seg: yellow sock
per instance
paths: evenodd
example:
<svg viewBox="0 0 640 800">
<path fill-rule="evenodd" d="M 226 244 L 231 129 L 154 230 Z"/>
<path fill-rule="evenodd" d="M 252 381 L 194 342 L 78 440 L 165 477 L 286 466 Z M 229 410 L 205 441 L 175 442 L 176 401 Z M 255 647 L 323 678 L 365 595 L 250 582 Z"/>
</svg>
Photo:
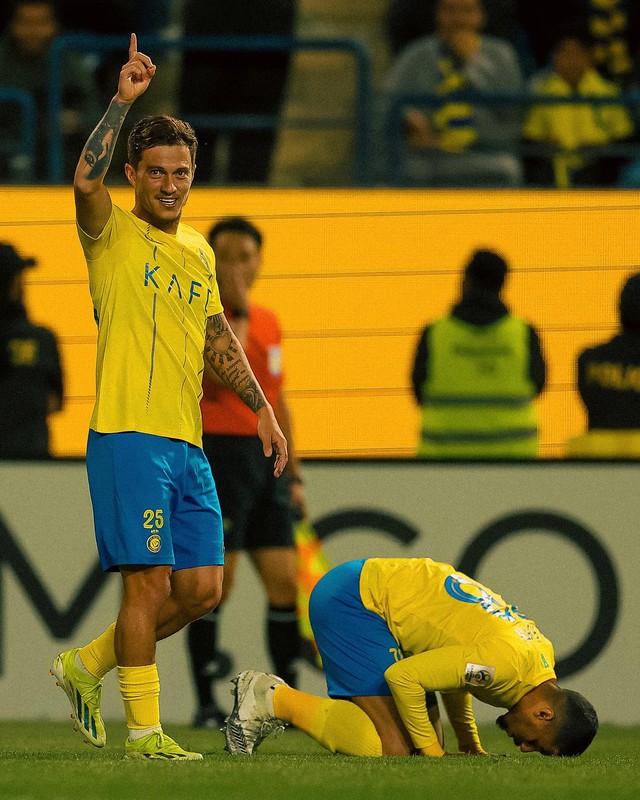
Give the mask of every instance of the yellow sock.
<svg viewBox="0 0 640 800">
<path fill-rule="evenodd" d="M 160 728 L 160 716 L 159 703 L 160 685 L 156 663 L 151 665 L 127 667 L 118 666 L 118 677 L 120 690 L 124 703 L 126 719 L 128 728 L 134 730 Z"/>
<path fill-rule="evenodd" d="M 348 755 L 378 757 L 382 756 L 382 745 L 374 724 L 365 712 L 350 701 L 327 699 L 307 694 L 283 685 L 277 685 L 273 698 L 275 715 L 292 724 L 309 735 L 329 751 Z"/>
<path fill-rule="evenodd" d="M 78 654 L 87 671 L 93 676 L 102 680 L 107 673 L 116 667 L 117 662 L 114 645 L 114 639 L 115 621 L 98 637 L 84 647 L 79 648 Z"/>
</svg>

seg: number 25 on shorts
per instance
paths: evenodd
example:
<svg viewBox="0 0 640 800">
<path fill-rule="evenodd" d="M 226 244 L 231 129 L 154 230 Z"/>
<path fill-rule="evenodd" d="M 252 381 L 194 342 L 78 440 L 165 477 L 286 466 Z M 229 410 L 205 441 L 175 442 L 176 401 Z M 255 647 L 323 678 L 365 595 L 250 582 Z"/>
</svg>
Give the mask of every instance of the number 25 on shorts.
<svg viewBox="0 0 640 800">
<path fill-rule="evenodd" d="M 161 529 L 164 524 L 163 509 L 146 509 L 143 513 L 143 527 L 147 529 Z"/>
</svg>

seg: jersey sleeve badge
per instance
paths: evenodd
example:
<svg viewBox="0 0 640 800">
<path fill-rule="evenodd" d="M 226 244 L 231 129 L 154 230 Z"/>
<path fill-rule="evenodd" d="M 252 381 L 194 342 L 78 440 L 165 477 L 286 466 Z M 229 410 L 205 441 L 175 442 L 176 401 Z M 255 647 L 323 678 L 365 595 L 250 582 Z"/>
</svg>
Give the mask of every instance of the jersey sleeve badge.
<svg viewBox="0 0 640 800">
<path fill-rule="evenodd" d="M 472 663 L 467 663 L 465 670 L 465 684 L 478 687 L 487 687 L 493 682 L 495 675 L 495 667 L 491 666 Z"/>
</svg>

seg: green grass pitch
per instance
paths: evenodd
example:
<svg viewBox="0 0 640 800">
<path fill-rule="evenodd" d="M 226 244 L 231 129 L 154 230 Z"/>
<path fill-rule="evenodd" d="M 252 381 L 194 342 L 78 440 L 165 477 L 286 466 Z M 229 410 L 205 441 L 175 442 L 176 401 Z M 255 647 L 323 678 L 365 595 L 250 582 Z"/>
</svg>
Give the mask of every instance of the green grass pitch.
<svg viewBox="0 0 640 800">
<path fill-rule="evenodd" d="M 185 747 L 203 752 L 203 762 L 179 763 L 134 762 L 124 761 L 121 748 L 127 730 L 119 722 L 108 725 L 109 743 L 101 751 L 84 744 L 68 723 L 0 721 L 0 799 L 7 800 L 203 800 L 374 800 L 450 800 L 594 800 L 640 799 L 640 729 L 602 726 L 591 748 L 583 756 L 572 759 L 545 758 L 535 754 L 521 755 L 504 735 L 491 727 L 480 729 L 485 748 L 508 757 L 407 758 L 363 759 L 332 755 L 300 732 L 288 729 L 280 738 L 268 738 L 255 757 L 232 757 L 223 752 L 223 734 L 193 730 L 184 726 L 166 725 L 166 731 Z"/>
</svg>

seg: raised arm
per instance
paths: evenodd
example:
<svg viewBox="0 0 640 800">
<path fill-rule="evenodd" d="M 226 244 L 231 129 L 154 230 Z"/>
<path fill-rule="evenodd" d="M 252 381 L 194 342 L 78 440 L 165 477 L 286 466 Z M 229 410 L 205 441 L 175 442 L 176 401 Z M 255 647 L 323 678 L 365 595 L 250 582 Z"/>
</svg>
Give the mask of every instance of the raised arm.
<svg viewBox="0 0 640 800">
<path fill-rule="evenodd" d="M 288 461 L 287 441 L 278 424 L 272 407 L 268 402 L 249 364 L 243 349 L 222 312 L 208 318 L 204 353 L 205 361 L 222 382 L 231 388 L 258 417 L 258 435 L 262 442 L 265 456 L 270 457 L 275 450 L 276 456 L 273 473 L 280 477 Z"/>
<path fill-rule="evenodd" d="M 113 98 L 105 114 L 89 137 L 78 162 L 74 177 L 74 191 L 77 221 L 84 232 L 95 238 L 99 236 L 107 222 L 111 212 L 111 198 L 104 184 L 104 179 L 110 164 L 117 139 L 127 113 L 132 104 L 147 88 L 156 70 L 150 58 L 137 50 L 137 36 L 131 33 L 129 49 L 129 60 L 121 69 L 117 92 Z"/>
</svg>

